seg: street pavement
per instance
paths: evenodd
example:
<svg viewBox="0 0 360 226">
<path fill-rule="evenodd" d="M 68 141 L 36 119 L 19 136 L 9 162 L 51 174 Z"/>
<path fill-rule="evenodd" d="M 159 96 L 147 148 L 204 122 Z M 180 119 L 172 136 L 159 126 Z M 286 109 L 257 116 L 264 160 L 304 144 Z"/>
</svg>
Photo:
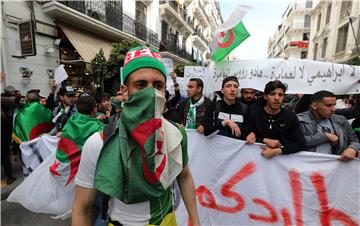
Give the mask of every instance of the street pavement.
<svg viewBox="0 0 360 226">
<path fill-rule="evenodd" d="M 23 181 L 23 178 L 21 164 L 19 160 L 15 161 L 12 159 L 13 172 L 16 179 L 16 181 L 8 186 L 5 181 L 3 170 L 2 169 L 1 192 L 1 220 L 0 225 L 5 226 L 66 226 L 71 225 L 71 219 L 63 220 L 56 220 L 51 218 L 51 215 L 44 214 L 34 213 L 30 211 L 25 208 L 20 204 L 7 202 L 6 199 L 13 189 Z"/>
<path fill-rule="evenodd" d="M 1 201 L 1 225 L 6 226 L 67 226 L 71 225 L 71 219 L 63 220 L 56 220 L 51 218 L 51 215 L 44 214 L 34 213 L 26 209 L 17 203 L 10 203 L 5 200 Z"/>
</svg>

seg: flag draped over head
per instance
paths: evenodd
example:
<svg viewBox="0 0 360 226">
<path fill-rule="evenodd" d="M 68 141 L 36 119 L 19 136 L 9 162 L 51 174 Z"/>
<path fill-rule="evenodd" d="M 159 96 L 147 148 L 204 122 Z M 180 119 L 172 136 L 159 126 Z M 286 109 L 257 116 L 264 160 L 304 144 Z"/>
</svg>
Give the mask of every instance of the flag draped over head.
<svg viewBox="0 0 360 226">
<path fill-rule="evenodd" d="M 103 130 L 104 126 L 98 119 L 80 113 L 76 113 L 75 115 L 71 116 L 63 129 L 61 133 L 61 137 L 57 145 L 56 160 L 50 168 L 51 173 L 56 177 L 57 176 L 62 179 L 66 180 L 65 185 L 66 186 L 73 180 L 77 172 L 79 166 L 81 154 L 82 147 L 87 139 L 89 137 L 94 133 Z"/>
<path fill-rule="evenodd" d="M 124 104 L 121 116 L 118 122 L 117 131 L 105 145 L 100 155 L 97 165 L 95 180 L 95 188 L 111 196 L 119 199 L 126 203 L 135 203 L 145 201 L 155 197 L 160 197 L 174 180 L 178 174 L 182 171 L 183 164 L 183 160 L 181 144 L 182 140 L 182 135 L 178 128 L 164 119 L 161 115 L 164 109 L 165 99 L 158 91 L 151 87 L 138 91 L 131 95 L 128 101 Z"/>
<path fill-rule="evenodd" d="M 246 29 L 242 21 L 243 16 L 247 13 L 247 11 L 251 9 L 251 7 L 243 5 L 239 5 L 234 11 L 231 15 L 228 20 L 218 27 L 212 34 L 212 44 L 211 42 L 212 60 L 217 62 L 223 59 L 235 48 L 239 45 L 250 36 L 249 32 Z"/>
<path fill-rule="evenodd" d="M 14 140 L 18 143 L 31 140 L 39 136 L 44 133 L 48 133 L 52 129 L 54 125 L 51 120 L 52 120 L 53 115 L 51 111 L 39 103 L 35 102 L 36 103 L 27 104 L 24 108 L 20 109 L 16 112 L 15 122 L 14 123 L 13 136 Z"/>
</svg>

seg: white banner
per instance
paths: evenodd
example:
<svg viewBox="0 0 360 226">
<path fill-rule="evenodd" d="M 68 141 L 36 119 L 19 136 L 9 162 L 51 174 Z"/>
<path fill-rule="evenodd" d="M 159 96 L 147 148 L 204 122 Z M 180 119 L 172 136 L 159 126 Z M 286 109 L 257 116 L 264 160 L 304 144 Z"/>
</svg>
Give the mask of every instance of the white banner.
<svg viewBox="0 0 360 226">
<path fill-rule="evenodd" d="M 170 76 L 170 73 L 174 70 L 173 67 L 173 62 L 171 58 L 162 58 L 160 59 L 163 64 L 164 64 L 167 74 L 167 76 Z"/>
<path fill-rule="evenodd" d="M 359 225 L 360 219 L 360 160 L 358 159 L 347 162 L 338 161 L 339 156 L 316 153 L 302 152 L 290 155 L 277 156 L 269 160 L 261 156 L 261 144 L 247 145 L 241 141 L 217 135 L 209 138 L 200 135 L 193 131 L 188 131 L 189 147 L 189 163 L 196 187 L 198 211 L 201 225 L 293 225 L 302 226 Z M 188 215 L 182 202 L 176 210 L 178 225 L 188 225 Z"/>
<path fill-rule="evenodd" d="M 183 83 L 187 84 L 186 85 L 186 87 L 188 83 L 191 78 L 199 78 L 203 81 L 204 85 L 204 89 L 203 92 L 205 96 L 206 96 L 210 97 L 215 90 L 210 89 L 210 87 L 213 87 L 212 83 L 214 82 L 211 80 L 213 76 L 213 68 L 208 67 L 194 66 L 185 66 L 184 69 L 184 79 Z M 185 94 L 182 93 L 180 93 L 184 96 L 187 96 L 186 92 Z"/>
<path fill-rule="evenodd" d="M 234 76 L 238 77 L 240 84 L 240 88 L 252 88 L 263 91 L 267 82 L 274 80 L 280 80 L 288 85 L 288 89 L 287 93 L 297 93 L 310 94 L 325 89 L 336 94 L 351 94 L 360 93 L 360 67 L 351 65 L 339 64 L 323 62 L 309 60 L 291 59 L 286 60 L 278 58 L 278 59 L 253 60 L 237 61 L 227 61 L 219 62 L 215 64 L 214 72 L 212 77 L 207 79 L 211 82 L 207 88 L 213 91 L 221 89 L 221 84 L 224 77 L 230 76 Z"/>
</svg>

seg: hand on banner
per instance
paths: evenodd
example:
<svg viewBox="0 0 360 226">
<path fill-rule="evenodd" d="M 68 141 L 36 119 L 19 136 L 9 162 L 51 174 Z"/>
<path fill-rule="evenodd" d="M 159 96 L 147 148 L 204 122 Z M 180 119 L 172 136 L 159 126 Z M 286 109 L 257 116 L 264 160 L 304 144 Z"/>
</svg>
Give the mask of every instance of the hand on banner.
<svg viewBox="0 0 360 226">
<path fill-rule="evenodd" d="M 240 137 L 241 133 L 241 131 L 239 127 L 233 120 L 227 119 L 225 120 L 223 120 L 222 123 L 223 126 L 227 126 L 230 127 L 233 136 Z"/>
<path fill-rule="evenodd" d="M 281 146 L 281 144 L 279 140 L 272 139 L 266 138 L 264 138 L 263 141 L 263 143 L 267 145 L 270 148 L 280 148 Z"/>
<path fill-rule="evenodd" d="M 357 153 L 356 150 L 355 150 L 352 148 L 349 148 L 345 149 L 342 153 L 340 158 L 339 159 L 339 160 L 345 162 L 351 160 L 355 158 Z"/>
<path fill-rule="evenodd" d="M 246 138 L 246 143 L 249 144 L 254 144 L 256 140 L 256 136 L 252 131 Z"/>
<path fill-rule="evenodd" d="M 281 148 L 273 148 L 265 147 L 261 153 L 261 155 L 268 159 L 270 159 L 275 156 L 278 155 L 280 155 L 282 152 Z"/>
<path fill-rule="evenodd" d="M 204 134 L 204 126 L 200 125 L 201 126 L 198 126 L 196 130 L 197 130 L 198 133 L 203 134 Z"/>
<path fill-rule="evenodd" d="M 337 135 L 330 133 L 326 133 L 327 136 L 329 140 L 333 146 L 338 144 L 339 140 L 339 137 Z"/>
</svg>

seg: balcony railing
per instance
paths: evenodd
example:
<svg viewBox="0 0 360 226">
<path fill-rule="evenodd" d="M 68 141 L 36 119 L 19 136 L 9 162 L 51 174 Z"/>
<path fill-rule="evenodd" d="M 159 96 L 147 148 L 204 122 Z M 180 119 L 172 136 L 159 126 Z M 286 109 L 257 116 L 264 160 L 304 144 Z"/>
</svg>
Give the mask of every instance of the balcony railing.
<svg viewBox="0 0 360 226">
<path fill-rule="evenodd" d="M 187 14 L 186 10 L 178 6 L 176 1 L 172 0 L 161 0 L 160 3 L 160 4 L 164 4 L 168 3 L 169 4 L 171 8 L 173 8 L 175 12 L 177 12 L 184 21 L 193 29 L 194 29 L 194 17 L 192 20 Z"/>
<path fill-rule="evenodd" d="M 178 38 L 175 34 L 171 34 L 169 33 L 165 35 L 162 35 L 162 37 L 167 37 L 161 41 L 159 50 L 162 51 L 167 51 L 172 53 L 180 57 L 188 60 L 192 62 L 194 62 L 193 55 L 189 53 L 178 45 Z"/>
<path fill-rule="evenodd" d="M 207 46 L 209 44 L 208 41 L 200 30 L 197 30 L 196 33 L 196 35 L 200 37 L 204 42 Z"/>
<path fill-rule="evenodd" d="M 133 36 L 151 44 L 155 46 L 159 46 L 158 38 L 158 34 L 146 27 L 146 25 L 136 21 L 132 18 L 123 13 L 121 6 L 117 1 L 102 1 L 96 0 L 98 1 L 57 1 L 75 10 L 93 18 L 117 29 Z"/>
</svg>

